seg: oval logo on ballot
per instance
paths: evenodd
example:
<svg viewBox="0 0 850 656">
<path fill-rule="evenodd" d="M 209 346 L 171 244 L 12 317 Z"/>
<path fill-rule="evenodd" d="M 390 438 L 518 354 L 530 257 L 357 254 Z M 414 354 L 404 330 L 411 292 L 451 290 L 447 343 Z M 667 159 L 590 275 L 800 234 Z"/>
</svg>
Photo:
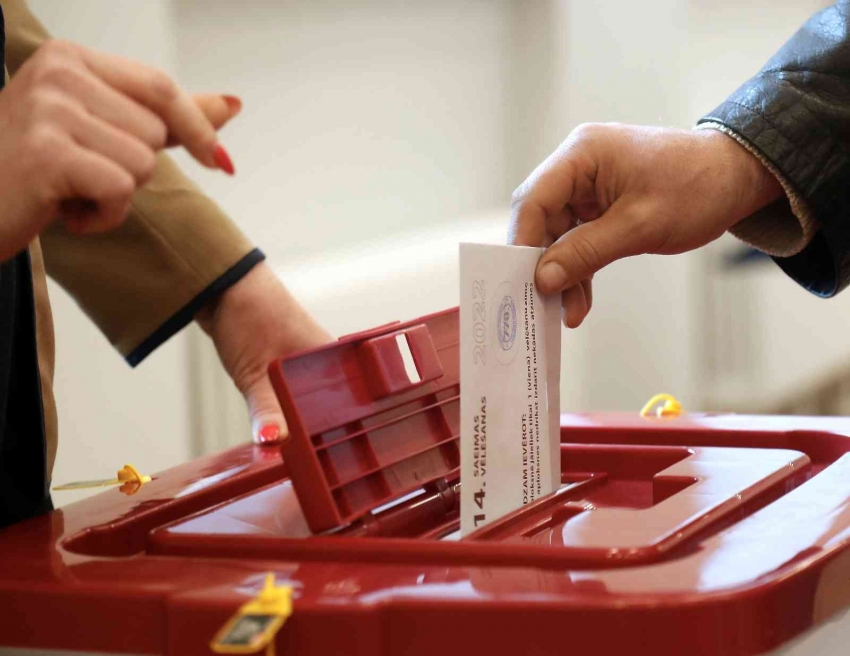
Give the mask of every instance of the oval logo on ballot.
<svg viewBox="0 0 850 656">
<path fill-rule="evenodd" d="M 493 297 L 493 302 L 491 307 L 495 308 L 495 321 L 493 327 L 498 347 L 494 349 L 497 360 L 503 365 L 509 365 L 515 357 L 517 351 L 516 344 L 518 316 L 513 285 L 505 280 L 497 289 Z"/>
<path fill-rule="evenodd" d="M 517 322 L 515 303 L 510 295 L 505 295 L 502 299 L 498 307 L 497 330 L 497 336 L 500 347 L 503 351 L 507 351 L 511 349 L 515 343 Z"/>
</svg>

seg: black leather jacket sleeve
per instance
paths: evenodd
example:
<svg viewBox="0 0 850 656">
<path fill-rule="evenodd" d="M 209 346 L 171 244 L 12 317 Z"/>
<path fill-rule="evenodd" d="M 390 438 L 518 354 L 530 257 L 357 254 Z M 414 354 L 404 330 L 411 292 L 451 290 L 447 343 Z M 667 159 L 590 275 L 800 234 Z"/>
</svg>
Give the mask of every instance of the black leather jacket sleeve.
<svg viewBox="0 0 850 656">
<path fill-rule="evenodd" d="M 850 0 L 843 0 L 813 16 L 759 72 L 712 112 L 698 122 L 720 124 L 745 141 L 779 171 L 810 208 L 821 228 L 798 255 L 774 259 L 785 272 L 810 291 L 822 296 L 832 296 L 850 284 Z"/>
</svg>

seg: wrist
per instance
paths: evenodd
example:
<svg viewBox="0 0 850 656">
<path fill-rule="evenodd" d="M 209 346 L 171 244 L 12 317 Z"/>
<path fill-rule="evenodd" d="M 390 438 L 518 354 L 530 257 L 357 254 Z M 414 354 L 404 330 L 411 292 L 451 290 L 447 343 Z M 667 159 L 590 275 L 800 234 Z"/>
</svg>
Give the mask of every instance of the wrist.
<svg viewBox="0 0 850 656">
<path fill-rule="evenodd" d="M 255 290 L 262 285 L 265 280 L 273 274 L 265 262 L 259 262 L 242 277 L 200 309 L 195 315 L 195 320 L 206 333 L 211 335 L 218 317 L 225 312 L 238 311 L 250 306 L 252 297 L 259 295 Z"/>
<path fill-rule="evenodd" d="M 291 345 L 294 350 L 320 345 L 333 339 L 314 319 L 296 299 L 265 262 L 260 262 L 216 299 L 208 304 L 195 315 L 196 322 L 214 340 L 228 330 L 241 329 L 241 320 L 257 316 L 257 312 L 262 313 L 275 327 L 275 338 Z"/>
<path fill-rule="evenodd" d="M 733 135 L 710 126 L 700 131 L 702 137 L 711 148 L 722 174 L 721 177 L 724 181 L 722 191 L 730 191 L 734 201 L 734 216 L 730 218 L 737 222 L 757 212 L 782 197 L 784 192 L 781 182 L 761 159 L 761 155 L 747 143 Z"/>
</svg>

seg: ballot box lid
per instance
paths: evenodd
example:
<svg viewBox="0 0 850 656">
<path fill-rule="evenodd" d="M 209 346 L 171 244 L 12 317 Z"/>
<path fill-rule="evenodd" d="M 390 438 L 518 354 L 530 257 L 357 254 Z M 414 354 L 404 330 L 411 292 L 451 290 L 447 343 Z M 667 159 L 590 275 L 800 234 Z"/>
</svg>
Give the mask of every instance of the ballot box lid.
<svg viewBox="0 0 850 656">
<path fill-rule="evenodd" d="M 269 367 L 270 376 L 287 421 L 289 435 L 280 448 L 309 527 L 316 533 L 347 525 L 424 487 L 448 488 L 449 483 L 458 478 L 460 462 L 459 343 L 459 312 L 454 308 L 405 323 L 395 323 L 345 337 L 332 344 L 276 361 Z"/>
</svg>

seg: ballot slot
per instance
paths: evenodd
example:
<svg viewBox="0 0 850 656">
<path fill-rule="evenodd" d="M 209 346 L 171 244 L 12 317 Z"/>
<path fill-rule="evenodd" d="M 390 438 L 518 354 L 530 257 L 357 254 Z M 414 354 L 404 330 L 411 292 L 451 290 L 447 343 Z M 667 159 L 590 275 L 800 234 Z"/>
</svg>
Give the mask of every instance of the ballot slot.
<svg viewBox="0 0 850 656">
<path fill-rule="evenodd" d="M 320 532 L 310 529 L 291 480 L 283 480 L 207 511 L 152 531 L 147 540 L 148 553 L 202 557 L 280 558 L 311 561 L 422 562 L 450 566 L 481 564 L 508 567 L 575 568 L 613 568 L 653 562 L 696 550 L 704 540 L 746 518 L 804 484 L 824 463 L 814 463 L 807 454 L 785 447 L 781 438 L 755 448 L 745 432 L 727 438 L 740 446 L 651 445 L 659 435 L 646 430 L 631 440 L 650 444 L 561 444 L 562 483 L 559 489 L 461 538 L 459 532 L 460 479 L 437 479 L 344 525 Z M 820 458 L 824 453 L 816 435 L 808 448 Z"/>
<path fill-rule="evenodd" d="M 449 565 L 481 559 L 501 564 L 553 566 L 611 566 L 612 549 L 626 560 L 651 559 L 684 547 L 706 534 L 738 521 L 811 477 L 843 453 L 826 444 L 826 436 L 777 436 L 761 443 L 745 432 L 674 431 L 678 420 L 646 420 L 639 433 L 616 430 L 595 433 L 583 423 L 560 432 L 560 487 L 458 540 L 461 489 L 459 439 L 458 311 L 450 310 L 410 322 L 375 330 L 275 363 L 269 371 L 292 435 L 281 447 L 286 475 L 228 496 L 215 505 L 193 505 L 190 515 L 168 505 L 157 506 L 158 523 L 153 514 L 95 528 L 68 541 L 69 550 L 84 553 L 120 543 L 122 555 L 141 547 L 157 553 L 186 553 L 212 557 L 226 553 L 308 559 L 364 558 L 377 560 L 420 557 Z M 415 383 L 405 371 L 398 336 L 405 337 L 421 380 Z M 393 390 L 369 383 L 376 369 L 383 369 Z"/>
<path fill-rule="evenodd" d="M 340 537 L 414 537 L 425 540 L 441 540 L 455 533 L 460 509 L 459 314 L 456 308 L 416 320 L 349 336 L 336 343 L 273 364 L 270 375 L 292 434 L 282 445 L 282 454 L 306 522 L 313 534 Z M 561 487 L 469 534 L 462 542 L 516 541 L 561 546 L 583 540 L 581 531 L 595 534 L 613 522 L 635 521 L 640 548 L 670 539 L 668 534 L 640 527 L 652 524 L 655 506 L 667 502 L 680 536 L 687 536 L 731 511 L 746 494 L 770 494 L 807 466 L 798 452 L 781 452 L 776 462 L 757 451 L 697 450 L 676 446 L 561 445 Z M 798 469 L 782 470 L 791 463 Z M 762 476 L 772 481 L 762 486 Z"/>
<path fill-rule="evenodd" d="M 646 510 L 699 482 L 695 476 L 664 475 L 664 471 L 693 456 L 695 452 L 685 447 L 658 447 L 561 445 L 562 482 L 558 490 L 521 509 L 510 513 L 463 539 L 471 541 L 551 541 L 551 535 L 563 531 L 567 522 L 582 514 L 606 508 L 615 509 Z M 461 480 L 455 479 L 450 483 L 441 481 L 376 509 L 365 519 L 333 533 L 337 536 L 406 537 L 452 541 L 459 540 L 458 527 Z"/>
<path fill-rule="evenodd" d="M 458 509 L 462 481 L 452 483 L 449 496 L 434 489 L 406 496 L 398 503 L 377 509 L 368 519 L 334 533 L 335 537 L 414 537 L 426 540 L 521 544 L 578 549 L 595 539 L 599 558 L 616 527 L 636 537 L 634 544 L 622 546 L 650 553 L 710 532 L 754 511 L 804 482 L 812 473 L 808 457 L 800 452 L 787 450 L 670 447 L 622 445 L 565 445 L 561 446 L 562 483 L 559 489 L 461 539 L 459 534 Z M 658 530 L 658 516 L 667 516 L 667 530 Z M 570 526 L 580 519 L 580 526 Z"/>
<path fill-rule="evenodd" d="M 665 420 L 654 430 L 652 421 L 639 429 L 598 429 L 583 422 L 561 429 L 562 485 L 558 491 L 499 519 L 478 532 L 459 540 L 457 506 L 462 482 L 457 479 L 438 479 L 337 528 L 317 532 L 310 528 L 291 479 L 271 468 L 261 477 L 239 478 L 241 488 L 222 489 L 206 502 L 156 501 L 156 491 L 142 491 L 141 512 L 69 536 L 62 544 L 69 552 L 90 555 L 127 556 L 138 552 L 199 557 L 282 558 L 325 561 L 349 560 L 381 562 L 418 561 L 447 565 L 482 563 L 501 566 L 570 567 L 619 567 L 692 551 L 708 537 L 735 524 L 828 471 L 845 471 L 850 464 L 847 439 L 819 432 L 763 433 L 701 429 L 692 421 L 677 431 L 678 420 Z M 613 444 L 618 437 L 629 445 Z"/>
</svg>

